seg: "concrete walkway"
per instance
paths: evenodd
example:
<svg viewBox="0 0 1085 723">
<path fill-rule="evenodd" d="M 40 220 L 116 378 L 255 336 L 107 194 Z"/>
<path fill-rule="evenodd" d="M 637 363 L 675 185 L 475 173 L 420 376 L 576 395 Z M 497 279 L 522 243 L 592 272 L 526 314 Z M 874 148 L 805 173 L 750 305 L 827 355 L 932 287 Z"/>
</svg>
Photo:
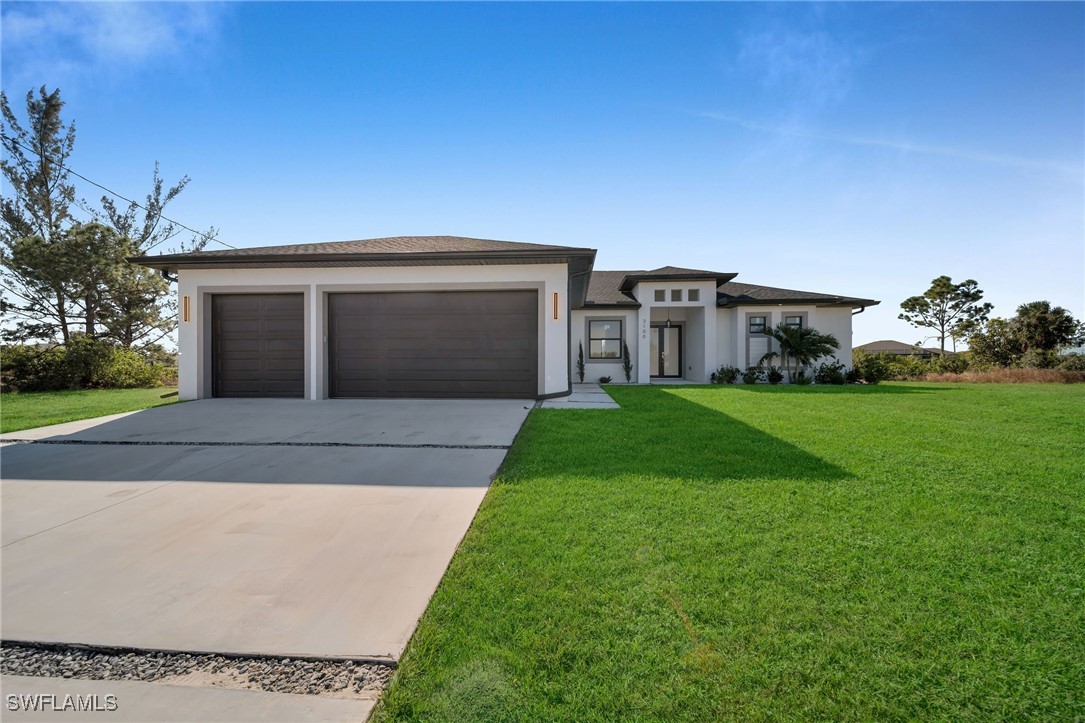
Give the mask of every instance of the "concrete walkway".
<svg viewBox="0 0 1085 723">
<path fill-rule="evenodd" d="M 164 723 L 196 721 L 211 723 L 289 722 L 294 723 L 360 723 L 366 719 L 376 700 L 340 699 L 328 697 L 217 688 L 201 688 L 146 682 L 3 676 L 0 680 L 0 697 L 4 699 L 3 717 L 4 723 L 21 721 L 111 723 Z M 72 709 L 63 710 L 66 696 L 72 696 L 71 704 L 78 704 L 74 696 L 80 696 L 78 703 L 91 708 L 80 713 Z M 31 711 L 24 708 L 36 704 L 39 710 Z M 9 696 L 15 696 L 15 711 Z"/>
<path fill-rule="evenodd" d="M 545 400 L 541 406 L 545 408 L 572 409 L 616 409 L 621 408 L 606 391 L 598 383 L 573 383 L 572 394 L 568 396 Z"/>
</svg>

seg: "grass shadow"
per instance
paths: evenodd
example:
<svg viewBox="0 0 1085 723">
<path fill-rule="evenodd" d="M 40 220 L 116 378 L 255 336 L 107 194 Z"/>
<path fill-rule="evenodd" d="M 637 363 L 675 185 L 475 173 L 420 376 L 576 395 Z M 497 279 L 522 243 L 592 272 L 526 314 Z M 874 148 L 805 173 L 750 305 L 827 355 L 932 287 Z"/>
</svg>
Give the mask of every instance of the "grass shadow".
<svg viewBox="0 0 1085 723">
<path fill-rule="evenodd" d="M 855 476 L 793 444 L 726 414 L 669 393 L 640 390 L 635 394 L 620 394 L 621 410 L 588 410 L 542 409 L 531 413 L 502 469 L 509 480 L 535 475 L 584 476 L 611 479 L 652 476 L 708 481 L 744 479 L 781 479 L 836 480 Z"/>
</svg>

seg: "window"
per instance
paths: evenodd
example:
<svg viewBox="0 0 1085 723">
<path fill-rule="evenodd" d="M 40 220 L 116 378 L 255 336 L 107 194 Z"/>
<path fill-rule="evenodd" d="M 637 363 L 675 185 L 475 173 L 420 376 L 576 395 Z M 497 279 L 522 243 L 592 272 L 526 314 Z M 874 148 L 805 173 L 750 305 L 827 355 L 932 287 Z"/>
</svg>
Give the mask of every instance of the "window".
<svg viewBox="0 0 1085 723">
<path fill-rule="evenodd" d="M 687 297 L 688 301 L 692 302 L 696 302 L 700 300 L 699 289 L 689 289 L 687 293 Z"/>
<path fill-rule="evenodd" d="M 618 320 L 597 321 L 593 320 L 588 322 L 589 342 L 589 359 L 620 359 L 622 355 L 622 322 Z"/>
<path fill-rule="evenodd" d="M 794 328 L 802 328 L 803 324 L 803 317 L 800 315 L 789 315 L 784 317 L 784 322 L 787 327 Z"/>
<path fill-rule="evenodd" d="M 749 330 L 749 334 L 760 334 L 765 332 L 766 328 L 766 316 L 751 316 L 748 318 Z"/>
<path fill-rule="evenodd" d="M 682 289 L 671 289 L 671 302 L 682 302 Z"/>
<path fill-rule="evenodd" d="M 657 302 L 666 302 L 666 295 L 665 290 L 661 289 L 656 289 L 654 293 L 654 300 Z"/>
</svg>

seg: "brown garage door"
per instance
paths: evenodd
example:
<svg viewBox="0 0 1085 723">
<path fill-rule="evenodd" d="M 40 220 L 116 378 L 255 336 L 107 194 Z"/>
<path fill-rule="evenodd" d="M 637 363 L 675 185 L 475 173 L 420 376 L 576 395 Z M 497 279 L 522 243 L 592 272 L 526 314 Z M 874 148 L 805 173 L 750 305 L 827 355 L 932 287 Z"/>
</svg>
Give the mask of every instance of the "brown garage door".
<svg viewBox="0 0 1085 723">
<path fill-rule="evenodd" d="M 302 294 L 225 294 L 213 296 L 212 313 L 212 340 L 213 391 L 214 397 L 304 397 L 304 304 Z"/>
<path fill-rule="evenodd" d="M 536 291 L 459 291 L 449 292 L 330 294 L 329 299 L 329 394 L 334 397 L 364 397 L 535 398 L 538 390 L 538 312 Z"/>
</svg>

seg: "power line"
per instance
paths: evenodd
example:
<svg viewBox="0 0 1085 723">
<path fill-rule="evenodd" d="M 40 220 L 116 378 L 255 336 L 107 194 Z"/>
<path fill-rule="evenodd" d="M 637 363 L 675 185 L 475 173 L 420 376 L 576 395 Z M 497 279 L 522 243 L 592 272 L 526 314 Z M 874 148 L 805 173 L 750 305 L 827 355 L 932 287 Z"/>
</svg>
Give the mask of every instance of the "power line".
<svg viewBox="0 0 1085 723">
<path fill-rule="evenodd" d="M 24 149 L 33 153 L 43 160 L 47 160 L 69 173 L 99 188 L 116 197 L 145 211 L 150 211 L 147 207 L 84 176 L 72 169 L 44 155 L 36 149 L 32 148 L 9 136 L 8 140 Z M 159 217 L 174 225 L 189 231 L 203 238 L 207 241 L 213 241 L 234 250 L 239 248 L 211 236 L 207 233 L 199 231 L 159 213 Z"/>
</svg>

